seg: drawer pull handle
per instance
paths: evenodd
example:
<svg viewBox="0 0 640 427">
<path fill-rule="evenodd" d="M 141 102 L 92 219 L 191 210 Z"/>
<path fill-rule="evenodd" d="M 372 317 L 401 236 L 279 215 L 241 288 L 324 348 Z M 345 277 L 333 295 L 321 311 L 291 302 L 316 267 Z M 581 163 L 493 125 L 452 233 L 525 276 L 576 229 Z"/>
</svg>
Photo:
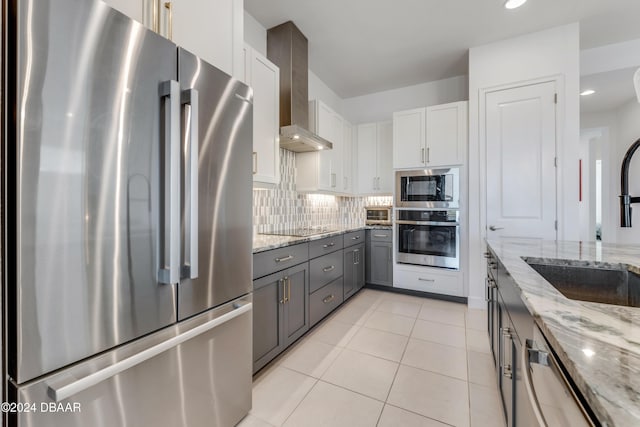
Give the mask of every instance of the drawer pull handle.
<svg viewBox="0 0 640 427">
<path fill-rule="evenodd" d="M 324 249 L 329 248 L 335 246 L 335 244 L 333 241 L 332 243 L 323 245 L 323 248 L 326 248 Z"/>
<path fill-rule="evenodd" d="M 435 280 L 433 279 L 428 279 L 419 277 L 418 279 L 419 281 L 430 282 L 435 282 Z"/>
<path fill-rule="evenodd" d="M 275 262 L 279 263 L 281 262 L 288 261 L 294 258 L 294 256 L 292 255 L 287 255 L 289 256 L 279 258 L 275 258 Z"/>
<path fill-rule="evenodd" d="M 360 236 L 356 236 L 352 237 L 352 240 L 359 240 L 360 238 Z"/>
<path fill-rule="evenodd" d="M 384 234 L 374 234 L 374 237 L 381 238 L 385 238 L 389 236 L 385 234 Z"/>
<path fill-rule="evenodd" d="M 332 294 L 326 297 L 322 300 L 325 304 L 330 302 L 336 297 Z"/>
<path fill-rule="evenodd" d="M 327 272 L 331 271 L 335 269 L 335 266 L 331 265 L 331 266 L 323 268 L 323 272 Z"/>
</svg>

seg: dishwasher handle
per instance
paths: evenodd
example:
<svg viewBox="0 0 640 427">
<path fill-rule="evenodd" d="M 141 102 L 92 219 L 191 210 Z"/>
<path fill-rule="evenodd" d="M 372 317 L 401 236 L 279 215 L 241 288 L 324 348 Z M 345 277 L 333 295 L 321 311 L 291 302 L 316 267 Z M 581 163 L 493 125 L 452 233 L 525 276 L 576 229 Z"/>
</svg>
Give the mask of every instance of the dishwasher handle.
<svg viewBox="0 0 640 427">
<path fill-rule="evenodd" d="M 526 339 L 524 348 L 521 353 L 521 364 L 523 372 L 524 382 L 528 397 L 538 424 L 541 427 L 547 427 L 547 424 L 542 413 L 539 402 L 534 391 L 531 375 L 531 370 L 530 366 L 532 355 L 538 356 L 537 359 L 540 360 L 542 355 L 540 351 L 531 348 L 531 340 Z M 549 354 L 543 353 L 547 356 Z M 548 365 L 548 358 L 547 360 L 547 367 Z"/>
</svg>

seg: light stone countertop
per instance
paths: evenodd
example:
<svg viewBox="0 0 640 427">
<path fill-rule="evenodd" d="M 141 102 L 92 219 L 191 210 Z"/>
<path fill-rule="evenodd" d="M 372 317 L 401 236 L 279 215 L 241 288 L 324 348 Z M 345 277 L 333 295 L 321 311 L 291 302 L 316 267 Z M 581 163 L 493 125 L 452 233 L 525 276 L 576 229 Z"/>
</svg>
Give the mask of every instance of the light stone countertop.
<svg viewBox="0 0 640 427">
<path fill-rule="evenodd" d="M 274 235 L 256 234 L 253 238 L 253 254 L 257 253 L 301 243 L 312 241 L 343 234 L 349 232 L 370 229 L 382 229 L 391 230 L 393 226 L 383 226 L 375 225 L 373 226 L 358 226 L 336 227 L 329 227 L 333 231 L 304 237 Z"/>
<path fill-rule="evenodd" d="M 521 257 L 541 258 L 552 263 L 570 264 L 574 261 L 580 261 L 579 266 L 608 263 L 622 265 L 631 271 L 640 273 L 640 246 L 616 245 L 591 242 L 566 242 L 542 241 L 533 239 L 497 238 L 487 241 L 521 290 L 521 298 L 591 407 L 604 426 L 640 426 L 640 308 L 627 307 L 571 300 L 565 297 L 527 264 Z M 592 350 L 595 354 L 589 357 L 582 349 Z"/>
</svg>

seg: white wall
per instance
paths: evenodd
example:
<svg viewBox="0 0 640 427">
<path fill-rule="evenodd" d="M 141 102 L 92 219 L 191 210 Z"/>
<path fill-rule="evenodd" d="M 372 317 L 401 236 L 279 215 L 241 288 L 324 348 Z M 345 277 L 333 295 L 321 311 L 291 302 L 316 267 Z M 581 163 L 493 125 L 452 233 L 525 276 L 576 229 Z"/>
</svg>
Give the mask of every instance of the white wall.
<svg viewBox="0 0 640 427">
<path fill-rule="evenodd" d="M 308 76 L 309 85 L 308 88 L 308 94 L 309 100 L 317 99 L 322 101 L 337 113 L 343 116 L 343 100 L 316 75 L 309 69 Z"/>
<path fill-rule="evenodd" d="M 379 121 L 392 120 L 392 112 L 451 102 L 468 100 L 468 76 L 458 76 L 450 78 L 401 88 L 350 98 L 344 99 L 344 116 L 353 123 L 361 123 Z"/>
<path fill-rule="evenodd" d="M 559 193 L 558 198 L 559 239 L 575 240 L 579 237 L 578 208 L 579 99 L 579 25 L 576 23 L 472 48 L 469 53 L 469 246 L 468 286 L 470 306 L 481 308 L 485 306 L 484 297 L 484 284 L 485 268 L 483 256 L 486 221 L 484 200 L 485 194 L 485 146 L 479 131 L 479 120 L 481 113 L 480 93 L 483 89 L 494 88 L 509 84 L 514 85 L 541 78 L 559 78 L 558 129 L 557 151 L 559 159 L 558 176 Z"/>
<path fill-rule="evenodd" d="M 244 14 L 244 41 L 260 53 L 265 56 L 267 55 L 267 36 L 266 29 L 251 15 L 245 11 Z"/>
<path fill-rule="evenodd" d="M 621 165 L 625 154 L 628 149 L 640 136 L 640 104 L 635 99 L 630 101 L 617 110 L 618 124 L 618 134 L 615 141 L 616 153 L 613 164 Z M 617 242 L 624 244 L 640 244 L 640 205 L 634 203 L 632 210 L 632 228 L 621 228 L 618 221 L 616 225 L 617 233 Z M 629 193 L 633 196 L 640 196 L 640 151 L 637 151 L 632 159 L 629 170 Z M 617 196 L 621 188 L 617 188 Z M 618 178 L 620 172 L 618 167 Z"/>
<path fill-rule="evenodd" d="M 581 75 L 589 75 L 608 71 L 624 69 L 638 66 L 640 63 L 640 38 L 619 43 L 612 44 L 590 49 L 583 50 L 580 54 L 580 71 Z"/>
</svg>

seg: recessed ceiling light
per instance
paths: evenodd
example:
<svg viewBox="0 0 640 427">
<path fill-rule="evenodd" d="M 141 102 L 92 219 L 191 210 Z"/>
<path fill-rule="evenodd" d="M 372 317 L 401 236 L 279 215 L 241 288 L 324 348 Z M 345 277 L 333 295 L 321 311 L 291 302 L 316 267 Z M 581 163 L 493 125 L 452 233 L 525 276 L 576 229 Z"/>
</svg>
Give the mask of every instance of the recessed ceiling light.
<svg viewBox="0 0 640 427">
<path fill-rule="evenodd" d="M 591 95 L 595 93 L 595 91 L 591 89 L 587 89 L 580 93 L 581 96 L 587 96 Z"/>
<path fill-rule="evenodd" d="M 519 7 L 523 5 L 527 0 L 508 0 L 504 3 L 504 7 L 508 9 L 514 9 Z"/>
</svg>

